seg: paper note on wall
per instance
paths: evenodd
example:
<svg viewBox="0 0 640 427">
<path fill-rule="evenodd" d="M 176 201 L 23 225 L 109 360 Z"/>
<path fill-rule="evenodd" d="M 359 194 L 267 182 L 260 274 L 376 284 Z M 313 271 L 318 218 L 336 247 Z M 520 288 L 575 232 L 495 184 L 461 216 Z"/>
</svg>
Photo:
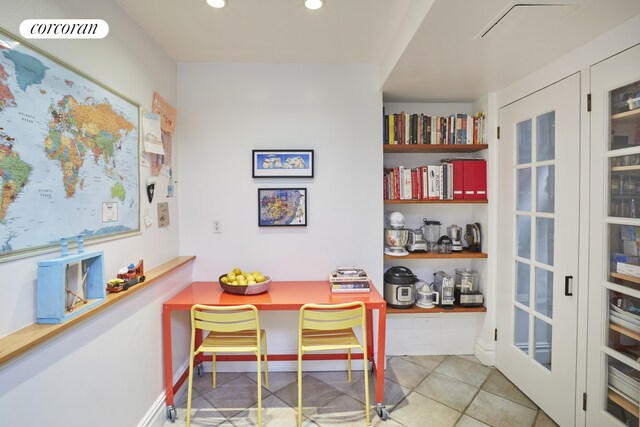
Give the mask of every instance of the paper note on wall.
<svg viewBox="0 0 640 427">
<path fill-rule="evenodd" d="M 158 225 L 160 228 L 165 227 L 170 225 L 169 213 L 168 202 L 161 202 L 163 203 L 158 203 Z"/>
<path fill-rule="evenodd" d="M 162 141 L 160 123 L 160 115 L 146 111 L 145 111 L 142 118 L 143 133 L 144 137 L 144 150 L 148 153 L 164 155 L 164 151 Z"/>
</svg>

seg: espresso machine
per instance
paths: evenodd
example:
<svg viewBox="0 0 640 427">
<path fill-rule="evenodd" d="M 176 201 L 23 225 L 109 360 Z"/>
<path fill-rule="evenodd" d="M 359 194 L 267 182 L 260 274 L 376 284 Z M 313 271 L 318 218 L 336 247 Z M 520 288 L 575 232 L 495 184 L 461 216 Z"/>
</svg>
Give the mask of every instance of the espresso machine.
<svg viewBox="0 0 640 427">
<path fill-rule="evenodd" d="M 439 293 L 440 299 L 440 306 L 445 309 L 453 309 L 455 300 L 455 290 L 454 279 L 446 273 L 442 271 L 437 271 L 439 272 L 434 273 L 434 290 Z"/>
<path fill-rule="evenodd" d="M 447 236 L 451 239 L 452 243 L 452 252 L 458 252 L 462 251 L 463 247 L 462 242 L 462 227 L 454 224 L 447 227 Z"/>
</svg>

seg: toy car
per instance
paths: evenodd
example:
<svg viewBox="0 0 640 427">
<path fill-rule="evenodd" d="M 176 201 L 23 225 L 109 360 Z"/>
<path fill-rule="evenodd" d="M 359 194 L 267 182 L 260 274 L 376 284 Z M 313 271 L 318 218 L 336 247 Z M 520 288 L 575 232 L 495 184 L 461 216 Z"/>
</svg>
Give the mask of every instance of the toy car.
<svg viewBox="0 0 640 427">
<path fill-rule="evenodd" d="M 117 275 L 116 279 L 108 280 L 106 289 L 108 292 L 115 293 L 125 290 L 125 291 L 136 284 L 141 283 L 145 281 L 143 261 L 141 259 L 137 265 L 130 264 L 129 266 L 120 270 Z"/>
</svg>

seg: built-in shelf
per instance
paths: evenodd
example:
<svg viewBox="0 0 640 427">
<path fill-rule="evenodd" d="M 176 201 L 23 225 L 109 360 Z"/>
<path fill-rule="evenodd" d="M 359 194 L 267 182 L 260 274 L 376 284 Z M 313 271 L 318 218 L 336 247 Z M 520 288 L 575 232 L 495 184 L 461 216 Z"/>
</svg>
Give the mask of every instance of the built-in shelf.
<svg viewBox="0 0 640 427">
<path fill-rule="evenodd" d="M 638 341 L 640 341 L 640 334 L 620 325 L 612 323 L 609 323 L 609 327 L 610 329 L 615 331 L 626 336 L 634 339 Z"/>
<path fill-rule="evenodd" d="M 384 254 L 384 259 L 485 259 L 489 257 L 486 253 L 478 252 L 473 252 L 465 250 L 459 252 L 453 252 L 449 254 L 437 253 L 414 252 L 404 256 L 396 256 Z"/>
<path fill-rule="evenodd" d="M 639 406 L 628 400 L 619 394 L 609 388 L 608 394 L 608 398 L 626 410 L 633 414 L 638 414 Z"/>
<path fill-rule="evenodd" d="M 615 114 L 611 116 L 611 120 L 617 123 L 628 123 L 635 124 L 638 120 L 638 116 L 640 116 L 640 108 Z"/>
<path fill-rule="evenodd" d="M 411 199 L 407 200 L 395 199 L 385 199 L 383 204 L 487 204 L 489 199 L 454 199 L 450 200 L 434 199 Z"/>
<path fill-rule="evenodd" d="M 399 309 L 387 307 L 387 314 L 416 314 L 439 313 L 475 313 L 486 312 L 487 310 L 485 306 L 477 307 L 462 307 L 457 305 L 452 309 L 446 309 L 438 306 L 431 308 L 423 308 L 413 305 L 412 307 L 404 309 Z"/>
<path fill-rule="evenodd" d="M 488 144 L 407 144 L 385 144 L 383 149 L 384 153 L 465 153 L 478 152 L 488 148 Z"/>
</svg>

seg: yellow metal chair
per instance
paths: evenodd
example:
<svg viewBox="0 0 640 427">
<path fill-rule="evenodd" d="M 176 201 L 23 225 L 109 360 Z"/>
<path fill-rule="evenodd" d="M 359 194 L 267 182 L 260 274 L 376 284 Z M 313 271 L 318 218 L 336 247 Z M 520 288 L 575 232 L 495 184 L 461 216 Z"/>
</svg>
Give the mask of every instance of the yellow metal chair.
<svg viewBox="0 0 640 427">
<path fill-rule="evenodd" d="M 370 425 L 370 411 L 366 332 L 366 312 L 364 302 L 350 302 L 339 304 L 306 304 L 301 307 L 300 312 L 298 343 L 298 427 L 302 422 L 302 357 L 305 352 L 331 350 L 347 350 L 348 366 L 348 381 L 351 382 L 351 349 L 358 348 L 363 352 L 365 391 L 365 409 L 367 425 Z M 362 345 L 358 340 L 352 328 L 361 325 L 362 333 Z"/>
<path fill-rule="evenodd" d="M 254 305 L 222 306 L 209 306 L 196 304 L 191 307 L 191 344 L 187 406 L 187 426 L 190 426 L 193 376 L 194 357 L 201 353 L 212 353 L 212 386 L 216 389 L 216 353 L 225 352 L 252 352 L 256 354 L 257 360 L 258 419 L 258 425 L 262 426 L 262 401 L 261 368 L 262 353 L 264 354 L 265 374 L 265 383 L 268 387 L 268 365 L 266 337 L 266 332 L 260 328 L 258 311 Z M 194 350 L 197 330 L 208 331 L 208 334 L 199 347 Z"/>
</svg>

